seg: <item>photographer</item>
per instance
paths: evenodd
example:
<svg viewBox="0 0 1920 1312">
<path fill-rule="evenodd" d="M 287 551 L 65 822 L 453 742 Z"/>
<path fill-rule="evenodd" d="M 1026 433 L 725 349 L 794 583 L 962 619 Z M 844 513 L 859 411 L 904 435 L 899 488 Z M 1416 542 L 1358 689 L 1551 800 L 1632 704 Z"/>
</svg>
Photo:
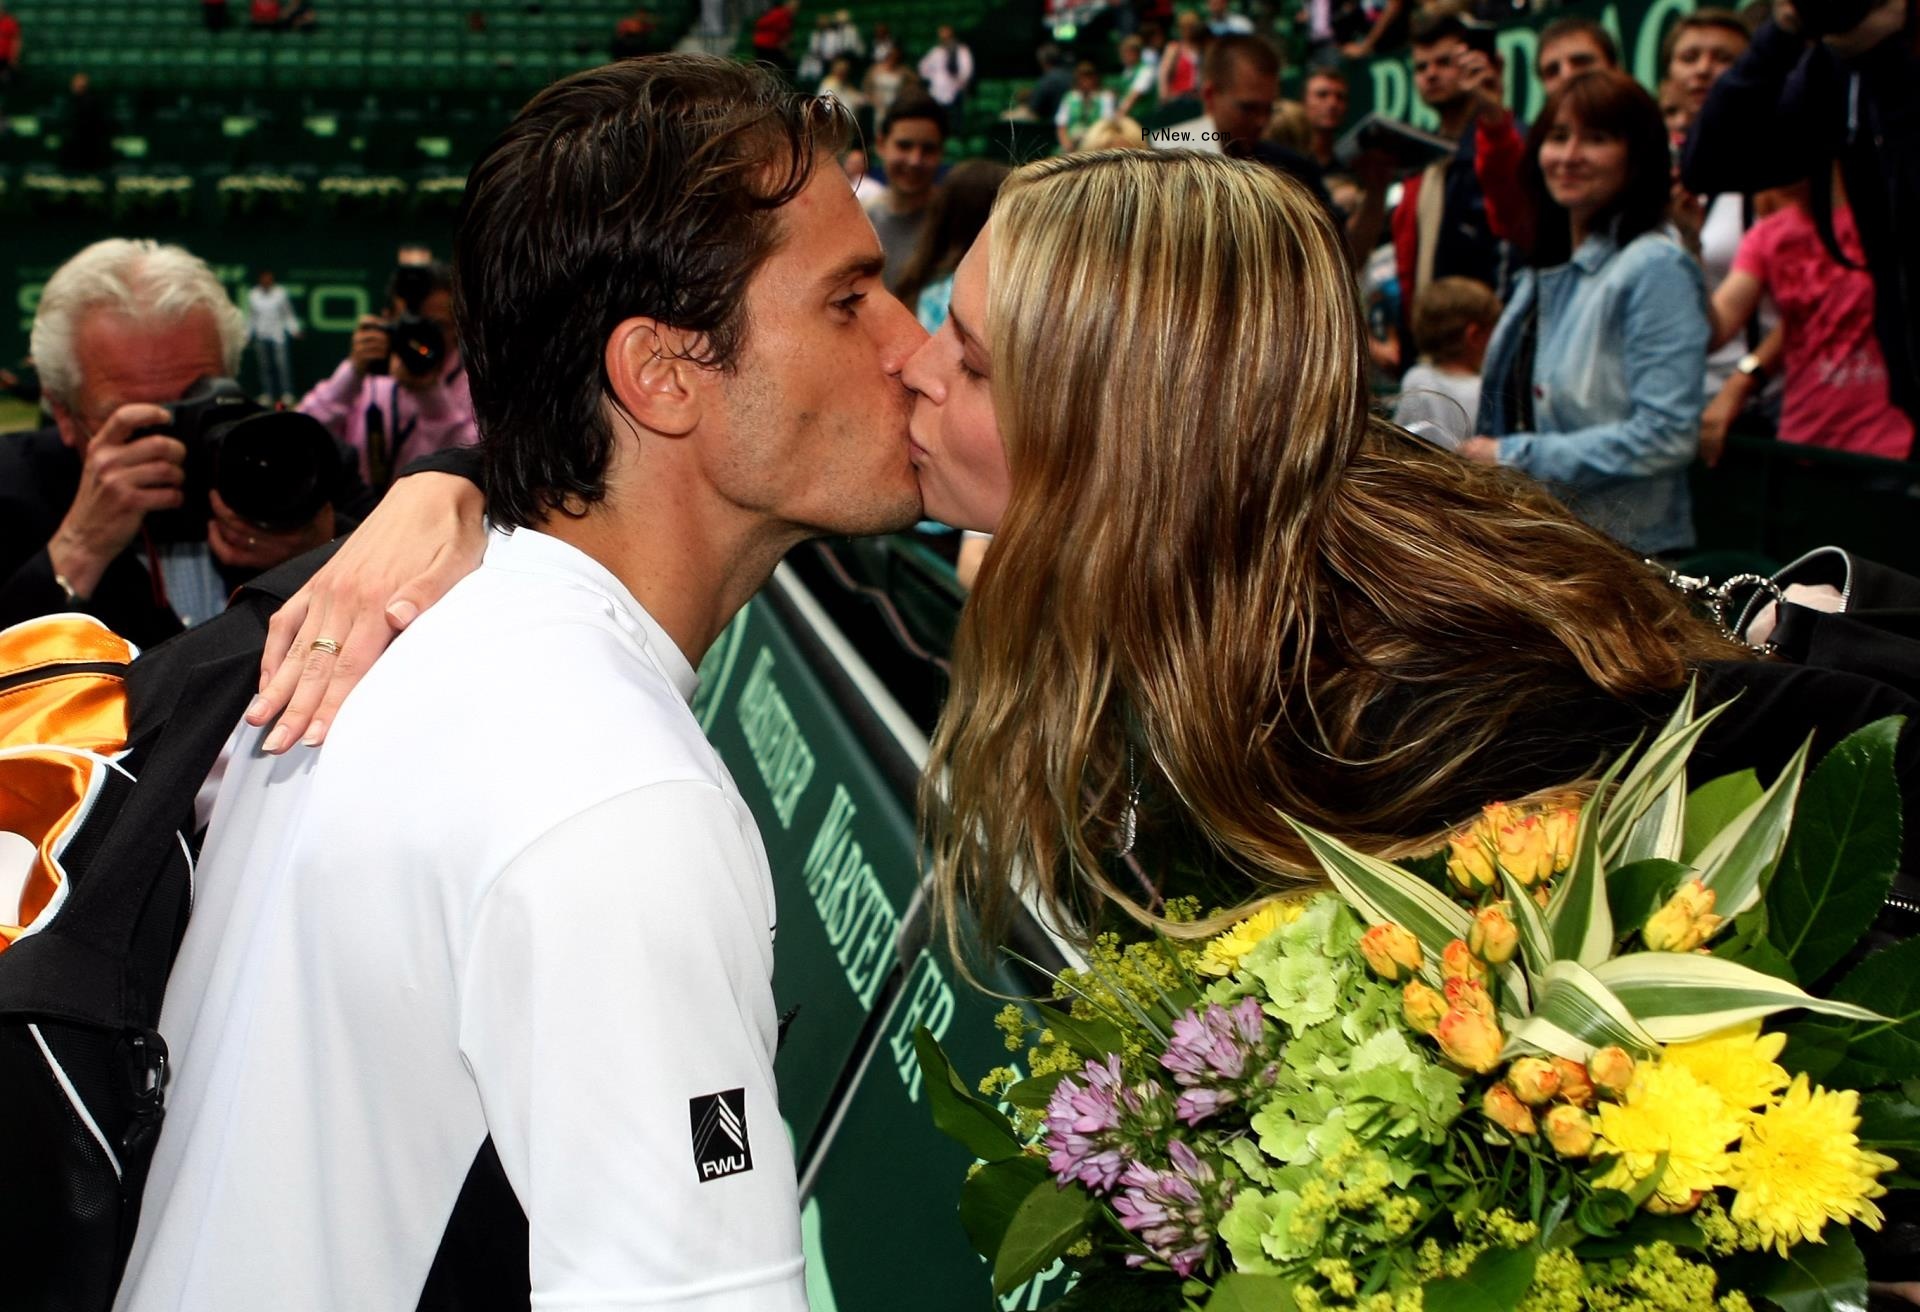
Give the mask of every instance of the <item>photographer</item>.
<svg viewBox="0 0 1920 1312">
<path fill-rule="evenodd" d="M 1920 210 L 1920 28 L 1913 20 L 1911 0 L 1775 0 L 1773 20 L 1760 28 L 1749 51 L 1716 82 L 1690 132 L 1684 153 L 1683 182 L 1693 193 L 1751 192 L 1823 177 L 1837 159 L 1875 287 L 1875 326 L 1888 369 L 1892 401 L 1911 417 L 1920 418 L 1920 303 L 1920 245 L 1914 241 L 1913 220 Z M 1824 244 L 1835 253 L 1831 206 L 1822 202 L 1813 213 Z"/>
<path fill-rule="evenodd" d="M 388 318 L 363 317 L 352 338 L 349 357 L 300 401 L 297 410 L 316 419 L 357 453 L 362 479 L 377 492 L 388 488 L 396 471 L 408 460 L 453 446 L 476 444 L 478 433 L 464 367 L 455 344 L 450 285 L 442 264 L 402 264 L 388 285 Z"/>
<path fill-rule="evenodd" d="M 274 531 L 241 517 L 210 478 L 210 448 L 239 425 L 207 430 L 204 409 L 173 405 L 200 380 L 232 379 L 246 338 L 243 318 L 205 262 L 176 246 L 111 238 L 87 247 L 56 271 L 43 288 L 30 343 L 56 427 L 0 440 L 0 629 L 49 612 L 84 611 L 140 646 L 150 645 L 222 609 L 231 590 L 255 574 L 330 540 L 336 531 L 333 505 L 324 504 Z M 309 428 L 331 468 L 311 465 L 309 487 L 333 487 L 344 473 L 341 456 L 317 428 L 269 420 L 269 439 L 284 446 Z M 221 414 L 236 417 L 262 413 L 229 383 L 235 405 Z"/>
</svg>

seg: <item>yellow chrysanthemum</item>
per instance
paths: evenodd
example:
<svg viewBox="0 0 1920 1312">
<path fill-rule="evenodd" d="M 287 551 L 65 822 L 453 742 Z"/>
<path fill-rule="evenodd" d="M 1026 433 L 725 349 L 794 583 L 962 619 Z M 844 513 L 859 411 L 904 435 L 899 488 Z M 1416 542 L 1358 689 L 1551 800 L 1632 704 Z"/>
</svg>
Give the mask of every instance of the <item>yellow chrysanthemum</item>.
<svg viewBox="0 0 1920 1312">
<path fill-rule="evenodd" d="M 1762 1247 L 1774 1247 L 1784 1257 L 1792 1245 L 1817 1240 L 1828 1222 L 1858 1220 L 1877 1230 L 1883 1215 L 1870 1200 L 1887 1192 L 1876 1177 L 1897 1165 L 1890 1157 L 1860 1147 L 1855 1131 L 1859 1125 L 1857 1092 L 1814 1089 L 1804 1074 L 1795 1077 L 1785 1096 L 1754 1118 L 1733 1161 L 1729 1181 L 1737 1190 L 1731 1212 L 1733 1220 Z"/>
<path fill-rule="evenodd" d="M 1300 897 L 1288 896 L 1271 900 L 1224 932 L 1208 942 L 1194 968 L 1204 974 L 1219 976 L 1232 974 L 1246 954 L 1277 929 L 1298 919 L 1304 909 L 1304 902 Z"/>
<path fill-rule="evenodd" d="M 1667 1154 L 1667 1166 L 1656 1187 L 1655 1198 L 1673 1208 L 1691 1207 L 1697 1194 L 1725 1184 L 1731 1161 L 1729 1146 L 1740 1137 L 1745 1124 L 1739 1111 L 1728 1106 L 1721 1095 L 1683 1066 L 1642 1060 L 1621 1103 L 1602 1103 L 1597 1111 L 1598 1133 L 1592 1152 L 1597 1156 L 1616 1156 L 1617 1162 L 1597 1181 L 1600 1187 L 1626 1191 L 1655 1172 L 1661 1154 Z"/>
<path fill-rule="evenodd" d="M 1663 1064 L 1683 1067 L 1721 1095 L 1729 1107 L 1750 1110 L 1771 1102 L 1789 1083 L 1789 1075 L 1776 1061 L 1787 1040 L 1783 1033 L 1761 1034 L 1758 1019 L 1693 1042 L 1666 1047 L 1661 1059 Z"/>
</svg>

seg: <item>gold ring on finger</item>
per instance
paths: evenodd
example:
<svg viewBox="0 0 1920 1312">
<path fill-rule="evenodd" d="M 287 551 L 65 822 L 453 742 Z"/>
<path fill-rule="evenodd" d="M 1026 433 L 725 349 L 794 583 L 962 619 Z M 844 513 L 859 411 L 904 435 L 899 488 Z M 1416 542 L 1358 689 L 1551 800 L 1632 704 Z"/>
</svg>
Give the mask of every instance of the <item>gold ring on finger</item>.
<svg viewBox="0 0 1920 1312">
<path fill-rule="evenodd" d="M 323 652 L 330 655 L 337 655 L 341 649 L 340 644 L 333 639 L 321 637 L 314 640 L 310 645 L 310 651 Z"/>
</svg>

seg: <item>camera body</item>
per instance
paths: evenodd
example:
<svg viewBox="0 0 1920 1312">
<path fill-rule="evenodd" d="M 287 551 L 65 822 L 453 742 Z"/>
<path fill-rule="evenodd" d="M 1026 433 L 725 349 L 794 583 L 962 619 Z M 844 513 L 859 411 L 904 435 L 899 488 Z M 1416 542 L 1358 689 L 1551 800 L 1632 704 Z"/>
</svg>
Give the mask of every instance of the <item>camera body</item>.
<svg viewBox="0 0 1920 1312">
<path fill-rule="evenodd" d="M 158 536 L 166 540 L 192 540 L 203 535 L 210 512 L 209 491 L 217 491 L 234 513 L 269 532 L 297 528 L 311 521 L 338 491 L 342 466 L 338 445 L 320 422 L 298 412 L 272 410 L 255 402 L 233 379 L 205 377 L 195 381 L 169 409 L 169 421 L 136 430 L 134 438 L 160 433 L 175 438 L 187 447 L 183 506 L 148 517 Z"/>
<path fill-rule="evenodd" d="M 1859 26 L 1875 7 L 1875 0 L 1797 0 L 1795 8 L 1800 20 L 1802 34 L 1812 40 L 1843 34 Z"/>
<path fill-rule="evenodd" d="M 435 376 L 444 368 L 448 350 L 446 335 L 440 324 L 422 313 L 428 299 L 436 290 L 444 287 L 444 273 L 432 264 L 403 263 L 397 267 L 389 282 L 389 303 L 401 308 L 401 313 L 376 325 L 389 339 L 388 357 L 398 356 L 407 372 L 421 378 Z M 370 373 L 383 374 L 388 373 L 388 361 L 383 358 L 368 369 Z"/>
<path fill-rule="evenodd" d="M 444 366 L 447 354 L 446 336 L 439 323 L 423 316 L 409 313 L 400 315 L 373 326 L 387 334 L 389 341 L 389 356 L 397 355 L 408 372 L 420 377 L 436 376 Z M 382 359 L 368 366 L 368 373 L 383 374 L 388 373 L 388 360 Z"/>
</svg>

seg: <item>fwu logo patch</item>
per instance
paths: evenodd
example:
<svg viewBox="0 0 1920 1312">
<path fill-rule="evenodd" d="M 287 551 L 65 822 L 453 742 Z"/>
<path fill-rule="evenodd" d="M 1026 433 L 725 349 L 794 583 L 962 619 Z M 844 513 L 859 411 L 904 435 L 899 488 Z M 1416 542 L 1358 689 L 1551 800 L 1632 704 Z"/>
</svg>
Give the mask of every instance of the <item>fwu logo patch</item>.
<svg viewBox="0 0 1920 1312">
<path fill-rule="evenodd" d="M 699 1180 L 707 1181 L 750 1170 L 753 1163 L 748 1139 L 744 1088 L 690 1098 L 690 1116 L 693 1153 Z"/>
</svg>

